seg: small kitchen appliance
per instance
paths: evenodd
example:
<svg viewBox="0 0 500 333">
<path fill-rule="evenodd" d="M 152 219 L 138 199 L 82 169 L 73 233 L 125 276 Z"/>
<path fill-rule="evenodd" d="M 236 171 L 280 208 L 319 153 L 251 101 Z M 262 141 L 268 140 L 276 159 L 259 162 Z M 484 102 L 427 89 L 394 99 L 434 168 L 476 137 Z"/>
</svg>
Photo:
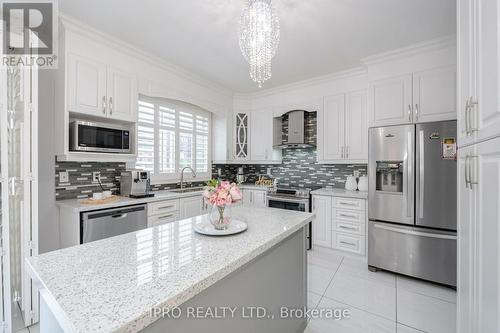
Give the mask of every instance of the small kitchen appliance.
<svg viewBox="0 0 500 333">
<path fill-rule="evenodd" d="M 122 196 L 127 196 L 132 198 L 136 198 L 153 197 L 155 193 L 150 193 L 150 175 L 149 171 L 137 170 L 129 170 L 121 173 L 120 184 L 120 191 Z"/>
<path fill-rule="evenodd" d="M 85 120 L 75 120 L 70 123 L 69 134 L 69 147 L 70 151 L 105 153 L 131 153 L 131 127 L 122 125 L 84 121 Z"/>
<path fill-rule="evenodd" d="M 239 167 L 237 173 L 236 179 L 239 184 L 240 182 L 240 184 L 245 182 L 247 177 L 246 177 L 244 173 L 244 169 L 243 167 Z"/>
</svg>

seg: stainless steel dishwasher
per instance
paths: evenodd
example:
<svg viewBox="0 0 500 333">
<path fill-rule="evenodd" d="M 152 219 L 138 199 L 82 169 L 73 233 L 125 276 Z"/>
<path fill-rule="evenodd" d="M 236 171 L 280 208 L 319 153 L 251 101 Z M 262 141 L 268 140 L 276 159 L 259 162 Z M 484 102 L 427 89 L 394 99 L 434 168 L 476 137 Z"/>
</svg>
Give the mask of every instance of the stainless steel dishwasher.
<svg viewBox="0 0 500 333">
<path fill-rule="evenodd" d="M 138 205 L 86 212 L 81 214 L 80 229 L 80 243 L 85 243 L 119 235 L 147 228 L 147 215 L 146 204 Z"/>
</svg>

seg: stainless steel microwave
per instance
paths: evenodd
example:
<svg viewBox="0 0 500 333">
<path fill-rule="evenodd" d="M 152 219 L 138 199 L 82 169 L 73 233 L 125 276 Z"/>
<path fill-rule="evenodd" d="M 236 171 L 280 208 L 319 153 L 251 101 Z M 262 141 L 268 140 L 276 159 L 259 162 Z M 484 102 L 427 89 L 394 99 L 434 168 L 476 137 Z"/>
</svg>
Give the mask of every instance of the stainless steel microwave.
<svg viewBox="0 0 500 333">
<path fill-rule="evenodd" d="M 75 120 L 70 123 L 69 139 L 70 147 L 70 151 L 98 152 L 101 153 L 131 153 L 130 129 L 125 126 L 111 124 L 91 122 L 79 120 Z"/>
</svg>

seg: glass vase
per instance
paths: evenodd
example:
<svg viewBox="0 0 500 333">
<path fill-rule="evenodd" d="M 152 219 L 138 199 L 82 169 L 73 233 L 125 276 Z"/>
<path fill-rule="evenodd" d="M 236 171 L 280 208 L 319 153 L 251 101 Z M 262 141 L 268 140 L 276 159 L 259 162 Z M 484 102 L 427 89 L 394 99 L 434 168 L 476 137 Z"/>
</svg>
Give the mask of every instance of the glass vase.
<svg viewBox="0 0 500 333">
<path fill-rule="evenodd" d="M 211 209 L 210 216 L 210 221 L 216 230 L 226 230 L 228 227 L 231 221 L 231 217 L 230 206 L 226 205 L 221 206 L 213 205 Z"/>
</svg>

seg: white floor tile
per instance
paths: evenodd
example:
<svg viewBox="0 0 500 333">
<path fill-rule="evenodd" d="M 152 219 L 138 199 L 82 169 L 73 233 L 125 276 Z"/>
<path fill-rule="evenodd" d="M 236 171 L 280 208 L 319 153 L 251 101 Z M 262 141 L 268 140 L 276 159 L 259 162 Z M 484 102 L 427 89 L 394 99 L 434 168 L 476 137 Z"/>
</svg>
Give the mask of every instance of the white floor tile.
<svg viewBox="0 0 500 333">
<path fill-rule="evenodd" d="M 422 333 L 423 331 L 418 330 L 399 323 L 397 323 L 397 333 Z"/>
<path fill-rule="evenodd" d="M 371 279 L 378 282 L 384 282 L 393 285 L 395 284 L 395 274 L 387 272 L 382 271 L 372 272 L 368 270 L 368 265 L 366 260 L 349 257 L 345 257 L 339 269 L 339 272 L 349 273 L 363 278 Z"/>
<path fill-rule="evenodd" d="M 330 333 L 334 332 L 345 333 L 396 333 L 396 326 L 395 322 L 383 318 L 355 308 L 324 298 L 323 298 L 318 308 L 324 309 L 328 308 L 335 309 L 350 309 L 350 317 L 338 320 L 330 319 L 312 319 L 309 323 L 304 333 Z"/>
<path fill-rule="evenodd" d="M 399 287 L 397 294 L 397 321 L 405 325 L 430 333 L 456 333 L 456 304 L 448 302 L 435 298 L 407 291 Z"/>
<path fill-rule="evenodd" d="M 335 276 L 332 282 L 326 291 L 325 296 L 340 302 L 356 307 L 360 309 L 386 318 L 395 321 L 396 319 L 396 290 L 395 285 L 376 281 L 372 279 L 368 279 L 346 273 L 339 272 Z"/>
<path fill-rule="evenodd" d="M 315 293 L 319 295 L 323 295 L 325 293 L 326 289 L 330 283 L 335 273 L 335 270 L 328 269 L 326 268 L 311 264 L 308 264 L 308 290 Z"/>
<path fill-rule="evenodd" d="M 339 255 L 337 255 L 323 251 L 317 250 L 308 251 L 308 263 L 311 264 L 335 271 L 337 270 L 340 265 L 342 261 L 343 257 Z"/>
<path fill-rule="evenodd" d="M 431 283 L 407 277 L 401 276 L 397 276 L 397 287 L 408 291 L 425 295 L 441 299 L 449 302 L 456 303 L 456 291 L 450 288 L 448 288 Z"/>
<path fill-rule="evenodd" d="M 313 309 L 317 307 L 322 297 L 322 296 L 309 291 L 308 292 L 308 296 L 307 294 L 308 300 L 307 298 L 308 308 Z"/>
</svg>

